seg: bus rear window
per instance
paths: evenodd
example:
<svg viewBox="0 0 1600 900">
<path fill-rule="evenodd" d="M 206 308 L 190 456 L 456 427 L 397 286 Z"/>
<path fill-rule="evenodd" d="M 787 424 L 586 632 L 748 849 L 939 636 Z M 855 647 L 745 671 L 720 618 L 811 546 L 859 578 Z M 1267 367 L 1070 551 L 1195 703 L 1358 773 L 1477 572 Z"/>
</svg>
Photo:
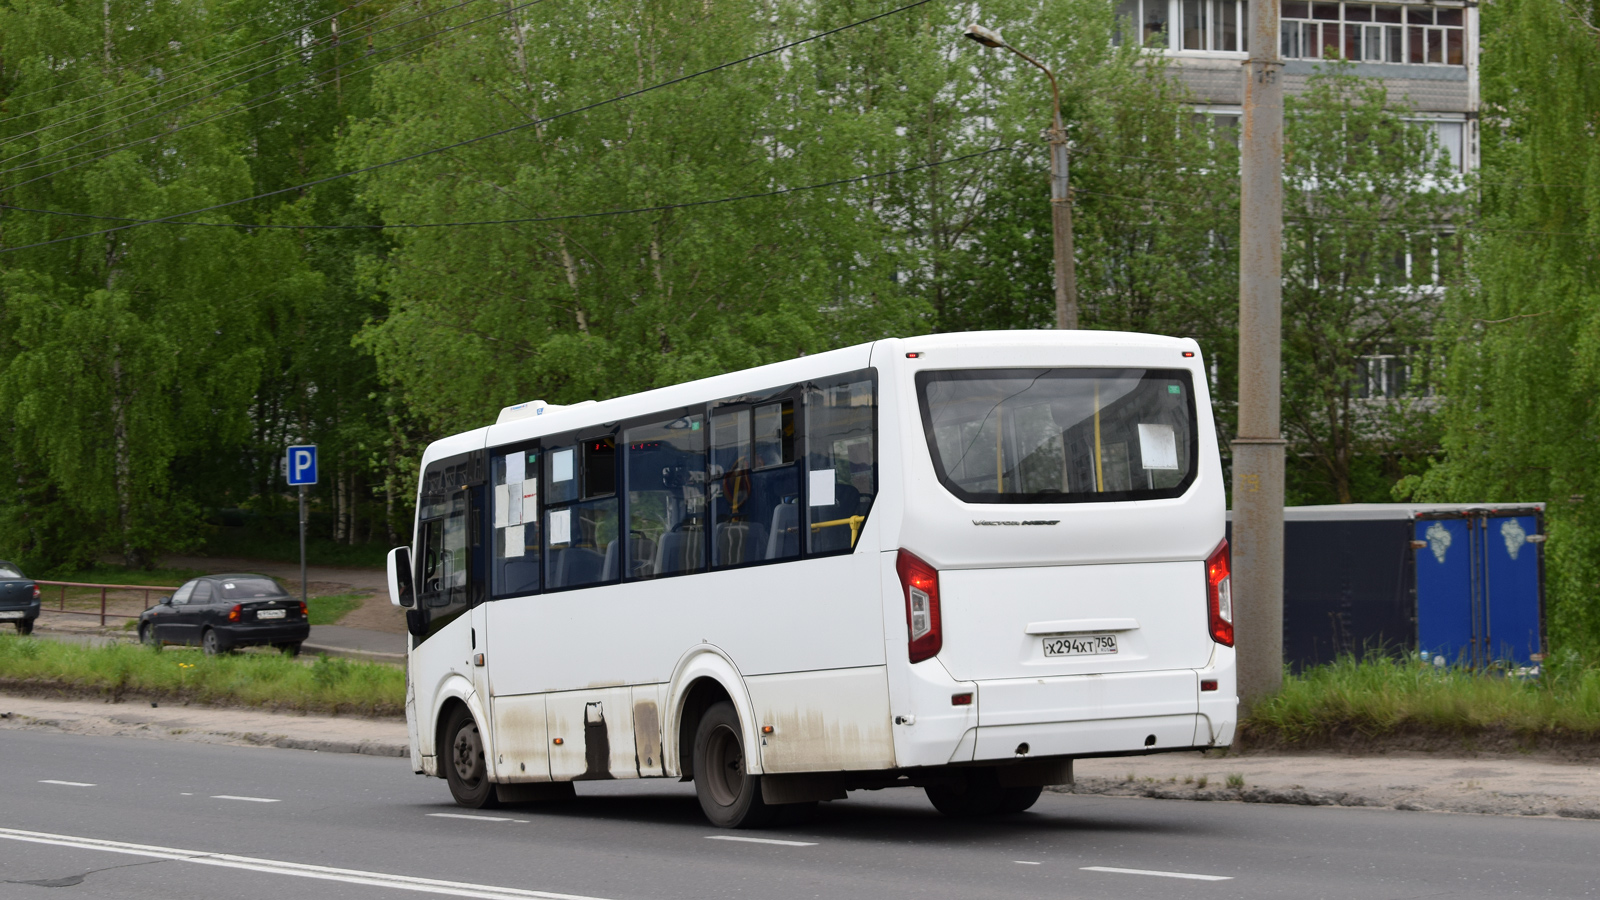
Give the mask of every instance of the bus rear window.
<svg viewBox="0 0 1600 900">
<path fill-rule="evenodd" d="M 1196 463 L 1196 424 L 1191 377 L 1185 369 L 1028 369 L 925 371 L 916 376 L 922 420 L 936 471 L 945 487 L 963 501 L 983 503 L 1053 503 L 1155 499 L 1180 496 L 1193 480 Z"/>
</svg>

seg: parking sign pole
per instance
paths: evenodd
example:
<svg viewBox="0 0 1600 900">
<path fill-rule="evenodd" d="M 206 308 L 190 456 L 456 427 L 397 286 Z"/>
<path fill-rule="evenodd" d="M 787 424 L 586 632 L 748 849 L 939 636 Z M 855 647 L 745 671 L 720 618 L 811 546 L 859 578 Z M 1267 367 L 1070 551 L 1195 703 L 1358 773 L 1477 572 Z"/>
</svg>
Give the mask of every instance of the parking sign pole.
<svg viewBox="0 0 1600 900">
<path fill-rule="evenodd" d="M 302 604 L 307 603 L 307 563 L 306 548 L 307 504 L 307 488 L 303 483 L 299 488 L 299 533 L 300 555 L 300 567 L 302 590 Z"/>
</svg>

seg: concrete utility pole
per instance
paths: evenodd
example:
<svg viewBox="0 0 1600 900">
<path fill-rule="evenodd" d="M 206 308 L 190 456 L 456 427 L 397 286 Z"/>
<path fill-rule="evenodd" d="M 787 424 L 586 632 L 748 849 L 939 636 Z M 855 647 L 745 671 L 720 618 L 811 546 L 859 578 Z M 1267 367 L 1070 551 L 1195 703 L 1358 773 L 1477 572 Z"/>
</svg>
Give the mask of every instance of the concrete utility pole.
<svg viewBox="0 0 1600 900">
<path fill-rule="evenodd" d="M 1053 121 L 1046 135 L 1050 145 L 1051 199 L 1055 274 L 1056 329 L 1078 329 L 1078 312 L 1071 197 L 1069 179 L 1069 146 L 1061 115 L 1059 88 L 1056 77 L 1051 70 L 1030 56 L 1007 44 L 997 33 L 978 24 L 970 24 L 966 30 L 966 36 L 985 47 L 1006 49 L 1043 71 L 1050 80 L 1053 98 Z"/>
<path fill-rule="evenodd" d="M 1245 64 L 1241 174 L 1240 291 L 1238 436 L 1233 442 L 1233 536 L 1231 578 L 1236 637 L 1239 693 L 1243 707 L 1276 692 L 1282 685 L 1283 512 L 1285 443 L 1281 434 L 1281 290 L 1283 207 L 1283 93 L 1278 43 L 1279 5 L 1274 2 L 1250 3 L 1249 44 L 1250 58 Z"/>
</svg>

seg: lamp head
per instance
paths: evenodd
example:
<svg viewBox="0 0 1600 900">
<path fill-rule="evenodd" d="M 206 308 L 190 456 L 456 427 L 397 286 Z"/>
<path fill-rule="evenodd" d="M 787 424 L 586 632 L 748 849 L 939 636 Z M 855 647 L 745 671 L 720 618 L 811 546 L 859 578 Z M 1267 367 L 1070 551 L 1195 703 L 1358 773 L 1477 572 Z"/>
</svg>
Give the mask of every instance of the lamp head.
<svg viewBox="0 0 1600 900">
<path fill-rule="evenodd" d="M 1004 42 L 999 34 L 974 22 L 968 26 L 964 32 L 965 36 L 986 47 L 997 48 L 1005 46 Z"/>
</svg>

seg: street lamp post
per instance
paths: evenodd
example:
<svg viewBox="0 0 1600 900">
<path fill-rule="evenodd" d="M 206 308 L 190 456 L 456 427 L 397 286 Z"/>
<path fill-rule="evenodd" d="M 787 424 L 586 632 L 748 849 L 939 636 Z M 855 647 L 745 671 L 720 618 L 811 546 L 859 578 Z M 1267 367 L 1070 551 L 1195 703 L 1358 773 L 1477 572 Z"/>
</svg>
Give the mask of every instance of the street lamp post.
<svg viewBox="0 0 1600 900">
<path fill-rule="evenodd" d="M 1050 149 L 1052 227 L 1054 247 L 1056 327 L 1060 329 L 1078 329 L 1078 313 L 1071 198 L 1069 179 L 1069 153 L 1067 136 L 1062 122 L 1059 88 L 1056 77 L 1051 70 L 1032 57 L 1009 45 L 997 33 L 978 24 L 970 24 L 964 33 L 967 37 L 986 47 L 1006 49 L 1022 58 L 1045 73 L 1051 83 L 1054 108 L 1052 125 L 1047 133 Z"/>
</svg>

